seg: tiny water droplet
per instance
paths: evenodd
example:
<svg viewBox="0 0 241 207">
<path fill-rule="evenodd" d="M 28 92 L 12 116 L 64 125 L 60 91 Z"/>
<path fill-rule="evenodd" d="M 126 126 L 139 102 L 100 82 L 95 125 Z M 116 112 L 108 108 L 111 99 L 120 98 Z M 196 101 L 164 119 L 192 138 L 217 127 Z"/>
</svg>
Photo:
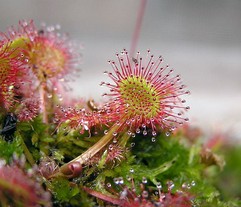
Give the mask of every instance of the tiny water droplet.
<svg viewBox="0 0 241 207">
<path fill-rule="evenodd" d="M 130 171 L 130 173 L 134 173 L 134 169 L 131 168 Z"/>
<path fill-rule="evenodd" d="M 110 151 L 113 150 L 113 145 L 110 144 L 108 148 L 109 148 Z"/>
<path fill-rule="evenodd" d="M 152 137 L 151 141 L 154 142 L 156 142 L 156 138 L 154 137 Z"/>
<path fill-rule="evenodd" d="M 48 99 L 49 98 L 52 98 L 52 94 L 47 94 Z"/>
<path fill-rule="evenodd" d="M 145 184 L 147 183 L 147 178 L 145 177 L 142 178 L 142 183 Z"/>
<path fill-rule="evenodd" d="M 130 137 L 132 134 L 132 133 L 129 129 L 127 133 Z"/>
<path fill-rule="evenodd" d="M 106 185 L 109 189 L 111 187 L 111 183 L 107 183 Z"/>
<path fill-rule="evenodd" d="M 124 181 L 123 177 L 119 177 L 119 184 L 123 184 L 124 182 Z"/>
<path fill-rule="evenodd" d="M 175 125 L 174 127 L 173 125 L 170 130 L 173 131 L 176 129 Z"/>
<path fill-rule="evenodd" d="M 137 135 L 138 134 L 139 134 L 141 130 L 138 128 L 136 130 Z"/>
<path fill-rule="evenodd" d="M 187 184 L 185 183 L 183 183 L 182 186 L 183 189 L 186 189 L 187 188 Z"/>
<path fill-rule="evenodd" d="M 166 134 L 165 132 L 166 136 L 170 136 L 170 132 L 166 132 Z"/>
<path fill-rule="evenodd" d="M 127 175 L 126 178 L 128 181 L 131 181 L 132 178 L 131 177 Z"/>
<path fill-rule="evenodd" d="M 157 132 L 156 131 L 152 131 L 152 136 L 156 136 L 157 134 Z"/>
<path fill-rule="evenodd" d="M 117 132 L 113 132 L 113 136 L 117 136 L 119 134 Z"/>
<path fill-rule="evenodd" d="M 162 186 L 160 182 L 159 181 L 156 185 L 156 186 L 158 189 L 162 189 Z"/>
<path fill-rule="evenodd" d="M 146 125 L 144 124 L 142 124 L 142 128 L 145 129 L 146 127 Z"/>
<path fill-rule="evenodd" d="M 130 145 L 132 146 L 130 147 L 134 147 L 135 145 L 135 143 L 133 141 Z"/>
<path fill-rule="evenodd" d="M 176 185 L 172 182 L 174 181 L 168 181 L 167 184 L 168 190 L 171 191 L 175 186 Z"/>
<path fill-rule="evenodd" d="M 146 134 L 147 136 L 147 131 L 145 129 L 143 132 L 144 137 Z"/>
<path fill-rule="evenodd" d="M 104 134 L 108 134 L 108 130 L 104 130 Z"/>
<path fill-rule="evenodd" d="M 197 185 L 196 184 L 194 180 L 191 182 L 192 187 L 193 186 Z"/>
<path fill-rule="evenodd" d="M 119 179 L 117 178 L 115 178 L 113 179 L 114 183 L 118 185 L 119 183 Z"/>
</svg>

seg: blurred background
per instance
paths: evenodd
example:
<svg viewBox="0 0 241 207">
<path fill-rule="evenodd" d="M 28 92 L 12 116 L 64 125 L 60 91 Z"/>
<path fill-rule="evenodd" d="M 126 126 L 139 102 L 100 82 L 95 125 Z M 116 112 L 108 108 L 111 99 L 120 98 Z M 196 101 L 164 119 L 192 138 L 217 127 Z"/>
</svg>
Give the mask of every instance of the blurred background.
<svg viewBox="0 0 241 207">
<path fill-rule="evenodd" d="M 163 56 L 166 63 L 175 69 L 176 73 L 180 73 L 183 81 L 188 87 L 192 94 L 186 99 L 191 108 L 189 113 L 190 123 L 200 126 L 207 131 L 220 130 L 230 133 L 236 138 L 241 138 L 241 18 L 241 0 L 236 0 L 147 0 L 144 16 L 137 48 L 143 55 L 149 47 L 153 54 Z M 48 25 L 61 25 L 61 31 L 69 33 L 70 37 L 82 45 L 83 63 L 80 67 L 82 71 L 80 77 L 73 83 L 74 93 L 87 98 L 101 99 L 101 95 L 106 89 L 100 88 L 99 83 L 107 78 L 102 72 L 111 68 L 106 60 L 115 58 L 115 53 L 120 51 L 124 48 L 130 49 L 131 41 L 141 0 L 56 0 L 10 0 L 6 1 L 0 0 L 0 31 L 5 31 L 10 25 L 17 25 L 18 21 L 24 19 L 33 19 L 38 27 L 43 21 Z"/>
</svg>

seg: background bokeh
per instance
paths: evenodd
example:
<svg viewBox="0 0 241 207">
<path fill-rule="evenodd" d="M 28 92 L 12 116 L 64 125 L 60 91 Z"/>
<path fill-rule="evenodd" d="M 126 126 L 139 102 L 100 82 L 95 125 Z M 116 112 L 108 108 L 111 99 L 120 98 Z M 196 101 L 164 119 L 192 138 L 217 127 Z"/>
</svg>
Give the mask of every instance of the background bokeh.
<svg viewBox="0 0 241 207">
<path fill-rule="evenodd" d="M 148 0 L 147 3 L 139 40 L 137 48 L 143 53 L 150 48 L 154 54 L 164 56 L 165 62 L 175 69 L 176 73 L 180 73 L 184 82 L 193 94 L 187 98 L 191 109 L 189 115 L 191 122 L 198 125 L 207 130 L 223 130 L 232 134 L 235 138 L 240 138 L 241 130 L 241 15 L 241 0 L 234 0 Z M 105 90 L 99 87 L 99 83 L 106 78 L 102 72 L 111 68 L 106 61 L 113 58 L 116 52 L 125 48 L 129 49 L 140 3 L 140 0 L 12 0 L 0 1 L 0 31 L 5 31 L 9 26 L 14 25 L 21 19 L 34 19 L 36 26 L 44 22 L 48 25 L 60 24 L 63 32 L 69 33 L 71 38 L 82 44 L 83 63 L 80 67 L 82 71 L 80 77 L 73 83 L 74 93 L 87 98 L 101 99 L 101 93 Z"/>
</svg>

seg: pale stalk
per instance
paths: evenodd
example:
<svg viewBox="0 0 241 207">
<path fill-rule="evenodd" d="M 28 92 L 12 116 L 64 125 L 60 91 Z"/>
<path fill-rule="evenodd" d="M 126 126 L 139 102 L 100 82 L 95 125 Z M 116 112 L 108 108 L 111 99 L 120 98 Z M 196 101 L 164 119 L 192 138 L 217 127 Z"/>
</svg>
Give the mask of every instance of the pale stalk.
<svg viewBox="0 0 241 207">
<path fill-rule="evenodd" d="M 72 163 L 73 164 L 76 163 L 76 162 L 81 165 L 85 164 L 85 163 L 99 152 L 107 145 L 109 144 L 109 143 L 113 138 L 113 133 L 119 130 L 121 126 L 121 125 L 114 124 L 110 129 L 107 134 L 106 134 L 96 143 L 92 146 L 86 151 L 79 156 L 67 163 L 60 167 L 59 171 L 55 174 L 54 174 L 50 177 L 55 177 L 55 176 L 60 174 L 63 175 L 71 176 L 72 172 L 73 173 L 70 167 Z"/>
<path fill-rule="evenodd" d="M 43 123 L 48 124 L 47 106 L 47 102 L 46 87 L 46 82 L 42 82 L 44 83 L 41 83 L 40 88 L 40 92 L 41 106 L 41 110 L 43 118 Z"/>
</svg>

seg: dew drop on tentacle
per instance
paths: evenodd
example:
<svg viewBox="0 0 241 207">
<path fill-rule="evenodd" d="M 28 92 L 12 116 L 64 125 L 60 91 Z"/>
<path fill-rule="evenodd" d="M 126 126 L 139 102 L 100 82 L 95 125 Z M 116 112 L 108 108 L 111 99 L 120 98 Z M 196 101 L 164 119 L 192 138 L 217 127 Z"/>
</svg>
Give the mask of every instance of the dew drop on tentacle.
<svg viewBox="0 0 241 207">
<path fill-rule="evenodd" d="M 113 145 L 110 144 L 108 148 L 111 152 L 113 149 Z"/>
<path fill-rule="evenodd" d="M 132 176 L 131 178 L 128 174 L 126 177 L 127 181 L 131 181 L 132 180 Z"/>
<path fill-rule="evenodd" d="M 135 145 L 135 143 L 133 142 L 129 145 L 132 147 L 136 146 Z"/>
<path fill-rule="evenodd" d="M 184 189 L 188 188 L 187 187 L 187 184 L 188 183 L 184 182 L 181 187 Z"/>
<path fill-rule="evenodd" d="M 134 173 L 134 169 L 132 167 L 129 171 L 131 171 L 129 172 L 133 174 Z"/>
<path fill-rule="evenodd" d="M 152 137 L 151 140 L 152 142 L 156 142 L 156 138 L 154 137 Z"/>
<path fill-rule="evenodd" d="M 152 131 L 152 135 L 154 138 L 157 134 L 157 132 L 156 131 Z"/>
<path fill-rule="evenodd" d="M 104 130 L 104 133 L 105 135 L 108 134 L 108 130 Z"/>
<path fill-rule="evenodd" d="M 158 181 L 156 185 L 157 189 L 160 189 L 161 191 L 162 187 L 162 184 L 159 182 Z"/>
<path fill-rule="evenodd" d="M 117 178 L 115 178 L 113 179 L 114 183 L 118 185 L 119 183 L 119 179 Z"/>
<path fill-rule="evenodd" d="M 124 181 L 123 177 L 119 177 L 118 180 L 119 180 L 119 184 L 124 184 Z"/>
<path fill-rule="evenodd" d="M 146 136 L 147 135 L 147 131 L 145 130 L 143 130 L 143 135 Z"/>
<path fill-rule="evenodd" d="M 132 133 L 129 129 L 127 133 L 130 137 L 132 134 Z"/>
<path fill-rule="evenodd" d="M 147 178 L 146 177 L 142 177 L 142 183 L 145 184 L 147 183 Z"/>
<path fill-rule="evenodd" d="M 168 192 L 169 191 L 171 191 L 175 186 L 174 182 L 172 181 L 167 181 Z"/>
<path fill-rule="evenodd" d="M 167 131 L 165 134 L 167 137 L 170 136 L 170 132 Z"/>
<path fill-rule="evenodd" d="M 191 183 L 192 186 L 195 186 L 196 184 L 197 183 L 193 180 Z"/>
<path fill-rule="evenodd" d="M 109 188 L 111 188 L 111 183 L 108 183 L 105 185 Z"/>
<path fill-rule="evenodd" d="M 138 134 L 142 131 L 138 128 L 136 130 L 137 135 Z"/>
</svg>

